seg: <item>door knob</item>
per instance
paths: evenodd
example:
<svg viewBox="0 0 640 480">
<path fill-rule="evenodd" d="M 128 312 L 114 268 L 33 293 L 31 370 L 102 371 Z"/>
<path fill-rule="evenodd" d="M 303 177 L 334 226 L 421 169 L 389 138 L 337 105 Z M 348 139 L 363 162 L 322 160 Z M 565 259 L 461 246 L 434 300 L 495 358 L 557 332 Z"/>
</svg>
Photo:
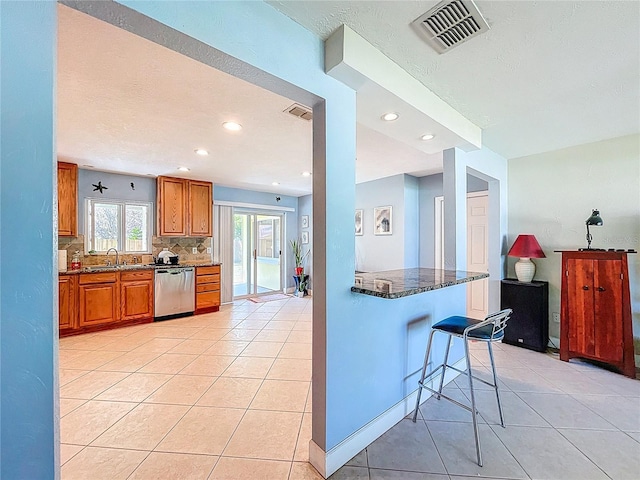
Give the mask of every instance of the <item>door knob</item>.
<svg viewBox="0 0 640 480">
<path fill-rule="evenodd" d="M 586 291 L 587 290 L 589 290 L 589 287 L 587 286 L 583 286 L 582 289 Z"/>
<path fill-rule="evenodd" d="M 603 287 L 597 287 L 597 290 L 601 292 L 605 291 L 605 288 Z"/>
</svg>

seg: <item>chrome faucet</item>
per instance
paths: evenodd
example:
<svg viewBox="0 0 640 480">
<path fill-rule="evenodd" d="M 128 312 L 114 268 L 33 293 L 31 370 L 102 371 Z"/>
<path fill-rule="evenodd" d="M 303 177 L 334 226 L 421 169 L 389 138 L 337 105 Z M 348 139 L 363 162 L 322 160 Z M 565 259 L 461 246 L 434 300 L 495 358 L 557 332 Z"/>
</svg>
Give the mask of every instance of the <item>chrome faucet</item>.
<svg viewBox="0 0 640 480">
<path fill-rule="evenodd" d="M 106 253 L 107 257 L 109 254 L 109 252 L 113 250 L 115 252 L 116 256 L 115 265 L 118 266 L 119 264 L 119 255 L 117 249 L 112 247 L 113 248 L 108 249 Z M 108 260 L 107 263 L 108 266 L 110 264 Z"/>
</svg>

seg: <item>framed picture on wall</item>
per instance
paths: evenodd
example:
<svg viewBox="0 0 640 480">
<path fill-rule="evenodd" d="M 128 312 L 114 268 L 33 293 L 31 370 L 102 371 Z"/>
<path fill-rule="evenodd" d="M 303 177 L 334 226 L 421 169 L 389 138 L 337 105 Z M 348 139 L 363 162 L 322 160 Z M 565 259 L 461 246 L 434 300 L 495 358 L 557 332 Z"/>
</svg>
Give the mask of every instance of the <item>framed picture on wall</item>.
<svg viewBox="0 0 640 480">
<path fill-rule="evenodd" d="M 309 242 L 309 233 L 308 231 L 305 231 L 301 232 L 301 243 L 304 244 L 308 244 Z"/>
<path fill-rule="evenodd" d="M 301 218 L 301 228 L 309 228 L 309 216 L 307 215 L 303 215 Z"/>
<path fill-rule="evenodd" d="M 364 235 L 363 234 L 363 210 L 361 209 L 356 209 L 355 212 L 355 235 L 360 236 Z"/>
<path fill-rule="evenodd" d="M 385 206 L 381 207 L 374 207 L 374 235 L 392 235 L 392 206 Z"/>
</svg>

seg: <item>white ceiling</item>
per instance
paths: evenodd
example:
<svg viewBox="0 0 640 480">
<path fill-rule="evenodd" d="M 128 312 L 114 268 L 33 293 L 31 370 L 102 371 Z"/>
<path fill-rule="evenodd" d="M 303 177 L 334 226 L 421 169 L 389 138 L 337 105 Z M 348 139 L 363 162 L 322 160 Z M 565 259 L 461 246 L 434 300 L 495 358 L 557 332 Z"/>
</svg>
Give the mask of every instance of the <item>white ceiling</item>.
<svg viewBox="0 0 640 480">
<path fill-rule="evenodd" d="M 637 2 L 478 2 L 493 30 L 441 56 L 425 45 L 409 27 L 409 23 L 434 5 L 435 1 L 354 2 L 286 2 L 268 2 L 324 39 L 345 23 L 482 129 L 484 143 L 499 154 L 511 158 L 638 132 L 640 128 L 640 60 L 639 11 Z M 293 102 L 60 4 L 58 52 L 58 153 L 61 158 L 102 170 L 145 175 L 170 175 L 211 180 L 218 184 L 291 195 L 311 193 L 311 179 L 300 174 L 311 169 L 311 123 L 282 112 Z M 383 134 L 385 127 L 373 128 L 382 113 L 371 107 L 381 100 L 358 91 L 357 183 L 405 172 L 418 176 L 442 171 L 442 155 L 424 142 L 402 143 Z M 243 124 L 243 131 L 233 134 L 220 127 L 227 120 Z M 207 148 L 209 157 L 195 156 L 194 148 Z M 176 171 L 179 165 L 191 168 L 189 173 Z M 599 31 L 610 27 L 615 35 Z M 402 113 L 401 101 L 394 108 Z"/>
<path fill-rule="evenodd" d="M 269 1 L 271 5 L 323 39 L 344 23 L 483 130 L 483 144 L 506 158 L 513 158 L 640 132 L 640 8 L 637 1 L 476 1 L 477 5 L 491 27 L 490 31 L 442 55 L 436 54 L 410 27 L 411 22 L 435 5 L 437 1 Z"/>
</svg>

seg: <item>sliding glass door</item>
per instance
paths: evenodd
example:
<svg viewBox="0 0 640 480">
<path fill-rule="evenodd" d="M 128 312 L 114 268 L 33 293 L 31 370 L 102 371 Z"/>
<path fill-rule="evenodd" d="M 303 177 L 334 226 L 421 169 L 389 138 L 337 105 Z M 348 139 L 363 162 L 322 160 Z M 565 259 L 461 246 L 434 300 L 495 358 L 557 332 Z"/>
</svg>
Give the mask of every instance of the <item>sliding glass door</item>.
<svg viewBox="0 0 640 480">
<path fill-rule="evenodd" d="M 234 233 L 233 250 L 234 268 L 233 272 L 234 282 L 234 298 L 267 293 L 282 291 L 282 264 L 281 266 L 283 215 L 269 215 L 247 212 L 235 211 L 234 216 Z"/>
</svg>

